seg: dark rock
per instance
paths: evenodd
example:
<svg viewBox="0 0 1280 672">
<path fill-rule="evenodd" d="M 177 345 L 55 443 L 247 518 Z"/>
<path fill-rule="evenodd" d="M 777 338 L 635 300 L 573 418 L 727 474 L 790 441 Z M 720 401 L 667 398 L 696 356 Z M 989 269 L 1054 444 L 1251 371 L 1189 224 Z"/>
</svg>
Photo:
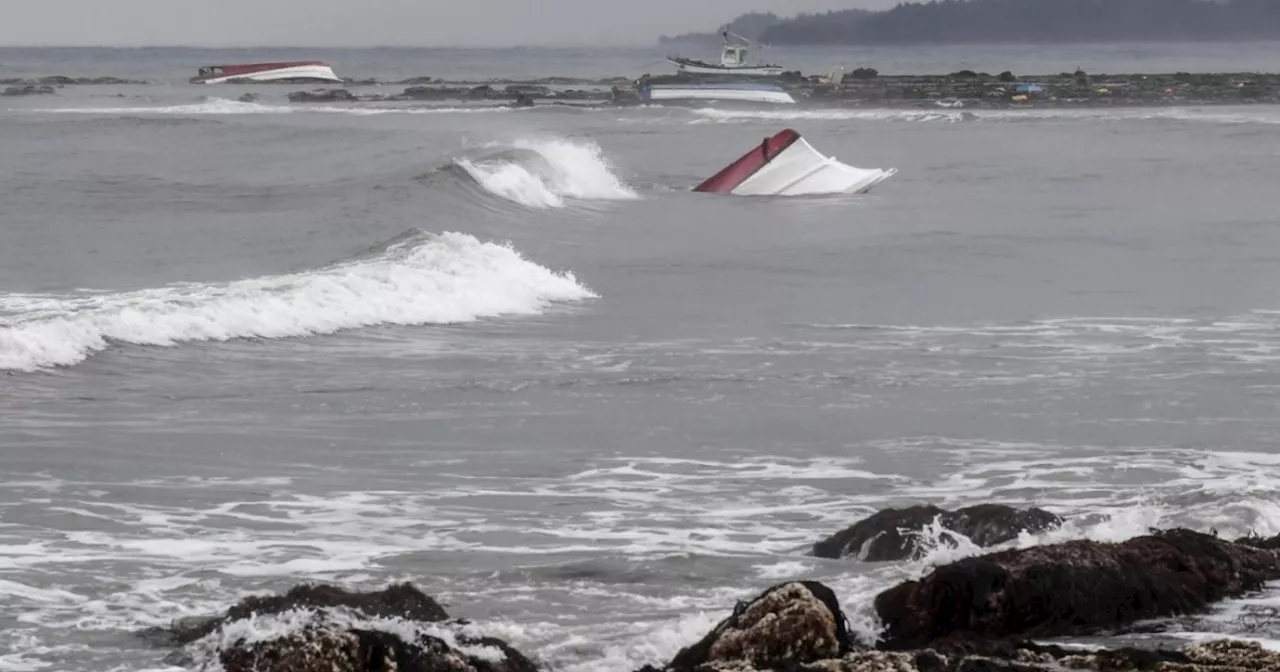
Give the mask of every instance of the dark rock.
<svg viewBox="0 0 1280 672">
<path fill-rule="evenodd" d="M 759 666 L 778 661 L 799 664 L 840 657 L 851 651 L 852 645 L 844 615 L 834 594 L 829 588 L 818 582 L 804 581 L 781 584 L 769 589 L 749 602 L 738 604 L 731 615 L 719 624 L 700 641 L 679 651 L 668 666 L 669 670 L 691 670 L 705 665 L 741 662 Z"/>
<path fill-rule="evenodd" d="M 907 581 L 876 596 L 875 609 L 886 626 L 884 647 L 894 649 L 916 647 L 950 637 L 995 639 L 1016 636 L 1067 636 L 1122 626 L 1140 619 L 1199 612 L 1212 602 L 1261 588 L 1265 581 L 1280 578 L 1280 554 L 1253 548 L 1187 530 L 1172 530 L 1115 544 L 1081 540 L 972 557 L 939 568 L 919 581 Z"/>
<path fill-rule="evenodd" d="M 296 609 L 314 609 L 344 607 L 367 617 L 398 617 L 421 622 L 435 622 L 447 620 L 448 616 L 444 609 L 432 598 L 409 583 L 393 584 L 382 590 L 369 592 L 351 592 L 339 587 L 321 584 L 305 584 L 296 586 L 283 595 L 255 596 L 247 598 L 232 607 L 221 617 L 186 619 L 174 622 L 169 628 L 150 629 L 140 634 L 144 637 L 158 643 L 173 644 L 186 644 L 202 638 L 228 623 L 254 616 L 281 613 Z"/>
<path fill-rule="evenodd" d="M 241 102 L 249 103 L 256 102 L 259 98 L 259 94 L 250 92 L 241 95 L 238 99 L 240 103 Z"/>
<path fill-rule="evenodd" d="M 355 95 L 345 89 L 337 89 L 329 90 L 320 89 L 309 92 L 294 92 L 287 95 L 290 102 L 351 102 L 359 100 Z"/>
<path fill-rule="evenodd" d="M 1036 508 L 1022 510 L 1003 505 L 985 504 L 949 511 L 930 505 L 919 505 L 901 509 L 888 509 L 881 511 L 814 545 L 813 555 L 826 558 L 854 557 L 871 562 L 900 560 L 918 556 L 924 550 L 920 545 L 923 530 L 937 521 L 945 529 L 964 535 L 980 546 L 987 547 L 1015 539 L 1023 530 L 1034 533 L 1057 527 L 1063 522 L 1055 514 Z M 955 540 L 944 536 L 942 540 L 955 545 Z"/>
<path fill-rule="evenodd" d="M 311 627 L 275 639 L 248 644 L 243 639 L 220 651 L 220 662 L 227 672 L 536 672 L 536 667 L 526 658 L 504 643 L 499 648 L 503 654 L 498 661 L 465 650 L 472 646 L 493 646 L 480 640 L 459 641 L 463 649 L 455 649 L 441 639 L 423 634 L 409 641 L 396 634 L 366 630 Z"/>
<path fill-rule="evenodd" d="M 1272 550 L 1280 550 L 1280 535 L 1270 538 L 1265 538 L 1258 536 L 1250 535 L 1250 536 L 1239 538 L 1234 542 L 1256 548 Z"/>
<path fill-rule="evenodd" d="M 6 88 L 0 95 L 7 96 L 47 95 L 52 95 L 56 93 L 55 89 L 51 86 L 24 85 L 26 86 L 11 86 Z"/>
</svg>

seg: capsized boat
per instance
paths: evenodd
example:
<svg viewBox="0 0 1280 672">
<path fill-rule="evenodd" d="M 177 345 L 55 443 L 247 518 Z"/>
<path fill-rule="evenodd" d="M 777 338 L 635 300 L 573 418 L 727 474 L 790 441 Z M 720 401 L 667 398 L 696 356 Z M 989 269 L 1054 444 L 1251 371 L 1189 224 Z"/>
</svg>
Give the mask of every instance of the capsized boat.
<svg viewBox="0 0 1280 672">
<path fill-rule="evenodd" d="M 743 83 L 724 83 L 719 84 L 643 84 L 640 88 L 642 100 L 646 103 L 676 101 L 734 101 L 782 104 L 796 104 L 795 99 L 784 89 L 775 85 Z"/>
<path fill-rule="evenodd" d="M 188 80 L 192 83 L 214 84 L 233 82 L 306 82 L 314 81 L 343 82 L 341 78 L 337 77 L 330 65 L 321 61 L 288 62 L 224 65 L 214 65 L 200 68 L 197 75 Z"/>
<path fill-rule="evenodd" d="M 719 64 L 707 63 L 699 60 L 677 56 L 668 56 L 667 60 L 676 65 L 678 73 L 701 75 L 734 75 L 750 77 L 776 77 L 782 75 L 783 67 L 773 64 L 750 64 L 746 61 L 748 49 L 746 44 L 752 41 L 727 31 L 722 31 L 723 45 Z M 730 40 L 731 35 L 743 41 L 745 44 L 733 44 Z"/>
<path fill-rule="evenodd" d="M 830 194 L 861 194 L 894 175 L 898 169 L 862 169 L 842 163 L 817 151 L 794 129 L 783 129 L 693 189 L 696 192 L 718 193 L 740 195 L 779 195 L 784 196 Z"/>
</svg>

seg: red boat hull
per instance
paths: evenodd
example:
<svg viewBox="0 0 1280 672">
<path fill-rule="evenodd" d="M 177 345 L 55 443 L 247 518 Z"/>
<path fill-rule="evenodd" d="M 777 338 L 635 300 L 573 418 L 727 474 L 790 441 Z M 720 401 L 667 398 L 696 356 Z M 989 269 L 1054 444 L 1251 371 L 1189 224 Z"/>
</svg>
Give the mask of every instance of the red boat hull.
<svg viewBox="0 0 1280 672">
<path fill-rule="evenodd" d="M 693 189 L 696 192 L 719 193 L 729 193 L 749 178 L 797 141 L 802 136 L 792 129 L 785 129 L 763 141 L 761 145 L 753 149 Z"/>
</svg>

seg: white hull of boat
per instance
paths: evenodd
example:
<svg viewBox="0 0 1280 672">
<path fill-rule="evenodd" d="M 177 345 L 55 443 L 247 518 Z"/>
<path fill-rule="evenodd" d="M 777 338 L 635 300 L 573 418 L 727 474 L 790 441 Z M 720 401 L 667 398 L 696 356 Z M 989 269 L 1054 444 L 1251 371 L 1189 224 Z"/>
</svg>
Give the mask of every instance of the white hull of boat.
<svg viewBox="0 0 1280 672">
<path fill-rule="evenodd" d="M 789 196 L 827 194 L 862 194 L 896 174 L 897 169 L 866 169 L 854 167 L 822 154 L 801 137 L 730 192 L 736 195 L 766 195 Z"/>
<path fill-rule="evenodd" d="M 217 84 L 238 81 L 267 82 L 286 80 L 309 80 L 335 82 L 344 82 L 334 72 L 331 66 L 325 65 L 299 65 L 257 72 L 234 74 L 204 79 L 200 83 L 209 84 Z"/>
<path fill-rule="evenodd" d="M 726 75 L 756 77 L 779 77 L 783 72 L 783 68 L 779 66 L 722 66 L 710 64 L 695 64 L 669 59 L 675 65 L 680 73 L 707 75 Z"/>
<path fill-rule="evenodd" d="M 721 87 L 710 86 L 696 87 L 654 85 L 649 87 L 643 96 L 647 102 L 679 101 L 685 100 L 696 101 L 730 101 L 757 102 L 779 104 L 796 104 L 795 99 L 788 93 L 780 89 Z"/>
</svg>

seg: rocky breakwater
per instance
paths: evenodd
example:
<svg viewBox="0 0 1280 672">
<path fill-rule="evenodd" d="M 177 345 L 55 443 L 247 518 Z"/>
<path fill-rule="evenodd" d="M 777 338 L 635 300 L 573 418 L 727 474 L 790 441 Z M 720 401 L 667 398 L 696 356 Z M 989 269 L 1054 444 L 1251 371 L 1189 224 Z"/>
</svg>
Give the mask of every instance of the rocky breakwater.
<svg viewBox="0 0 1280 672">
<path fill-rule="evenodd" d="M 990 554 L 941 567 L 920 580 L 905 582 L 878 595 L 874 608 L 887 626 L 882 640 L 875 647 L 858 642 L 849 631 L 847 618 L 833 590 L 818 581 L 795 581 L 779 584 L 738 605 L 714 629 L 660 666 L 647 665 L 637 672 L 747 672 L 769 670 L 792 672 L 1062 672 L 1069 669 L 1102 672 L 1259 672 L 1280 670 L 1280 655 L 1253 643 L 1223 640 L 1206 642 L 1181 650 L 1080 650 L 1033 643 L 1025 637 L 1121 627 L 1140 618 L 1198 611 L 1217 599 L 1238 595 L 1280 575 L 1280 553 L 1264 547 L 1280 544 L 1280 539 L 1236 543 L 1185 530 L 1172 530 L 1115 544 L 1081 541 Z M 171 665 L 202 666 L 215 662 L 231 672 L 537 672 L 538 664 L 503 641 L 481 635 L 466 621 L 452 621 L 438 603 L 409 584 L 395 584 L 382 591 L 359 593 L 328 586 L 300 586 L 285 594 L 246 599 L 222 614 L 143 633 L 158 644 L 184 647 L 166 659 Z"/>
<path fill-rule="evenodd" d="M 147 81 L 125 79 L 114 77 L 70 77 L 57 75 L 37 78 L 0 78 L 0 85 L 11 86 L 44 86 L 57 87 L 77 85 L 138 85 L 147 84 Z"/>
<path fill-rule="evenodd" d="M 823 84 L 810 79 L 799 85 L 808 98 L 875 104 L 935 104 L 939 102 L 960 103 L 965 107 L 1051 106 L 1056 107 L 1146 106 L 1154 105 L 1280 103 L 1280 74 L 1231 73 L 1205 74 L 1196 73 L 1091 75 L 1082 71 L 1052 75 L 1018 76 L 1006 71 L 997 75 L 964 71 L 943 75 L 880 75 L 873 70 L 858 70 L 844 75 L 838 83 Z"/>
<path fill-rule="evenodd" d="M 1240 73 L 1094 74 L 1081 71 L 1042 75 L 1017 75 L 1009 71 L 995 74 L 963 70 L 947 74 L 883 75 L 872 68 L 860 68 L 837 75 L 805 75 L 791 71 L 774 78 L 752 80 L 777 85 L 789 91 L 797 101 L 845 107 L 947 107 L 980 108 L 1149 106 L 1280 103 L 1280 74 Z M 681 75 L 642 76 L 649 83 L 719 83 L 733 80 L 718 76 Z"/>
<path fill-rule="evenodd" d="M 405 80 L 401 84 L 411 84 L 397 94 L 370 93 L 356 94 L 347 89 L 323 89 L 307 92 L 289 93 L 289 100 L 296 102 L 330 101 L 367 102 L 495 102 L 524 106 L 532 105 L 537 101 L 560 103 L 604 102 L 613 99 L 613 92 L 619 85 L 616 80 L 571 80 L 559 78 L 532 81 L 475 83 L 442 81 L 424 77 Z M 369 82 L 359 82 L 355 85 L 368 86 Z M 630 86 L 625 81 L 621 86 Z"/>
</svg>

